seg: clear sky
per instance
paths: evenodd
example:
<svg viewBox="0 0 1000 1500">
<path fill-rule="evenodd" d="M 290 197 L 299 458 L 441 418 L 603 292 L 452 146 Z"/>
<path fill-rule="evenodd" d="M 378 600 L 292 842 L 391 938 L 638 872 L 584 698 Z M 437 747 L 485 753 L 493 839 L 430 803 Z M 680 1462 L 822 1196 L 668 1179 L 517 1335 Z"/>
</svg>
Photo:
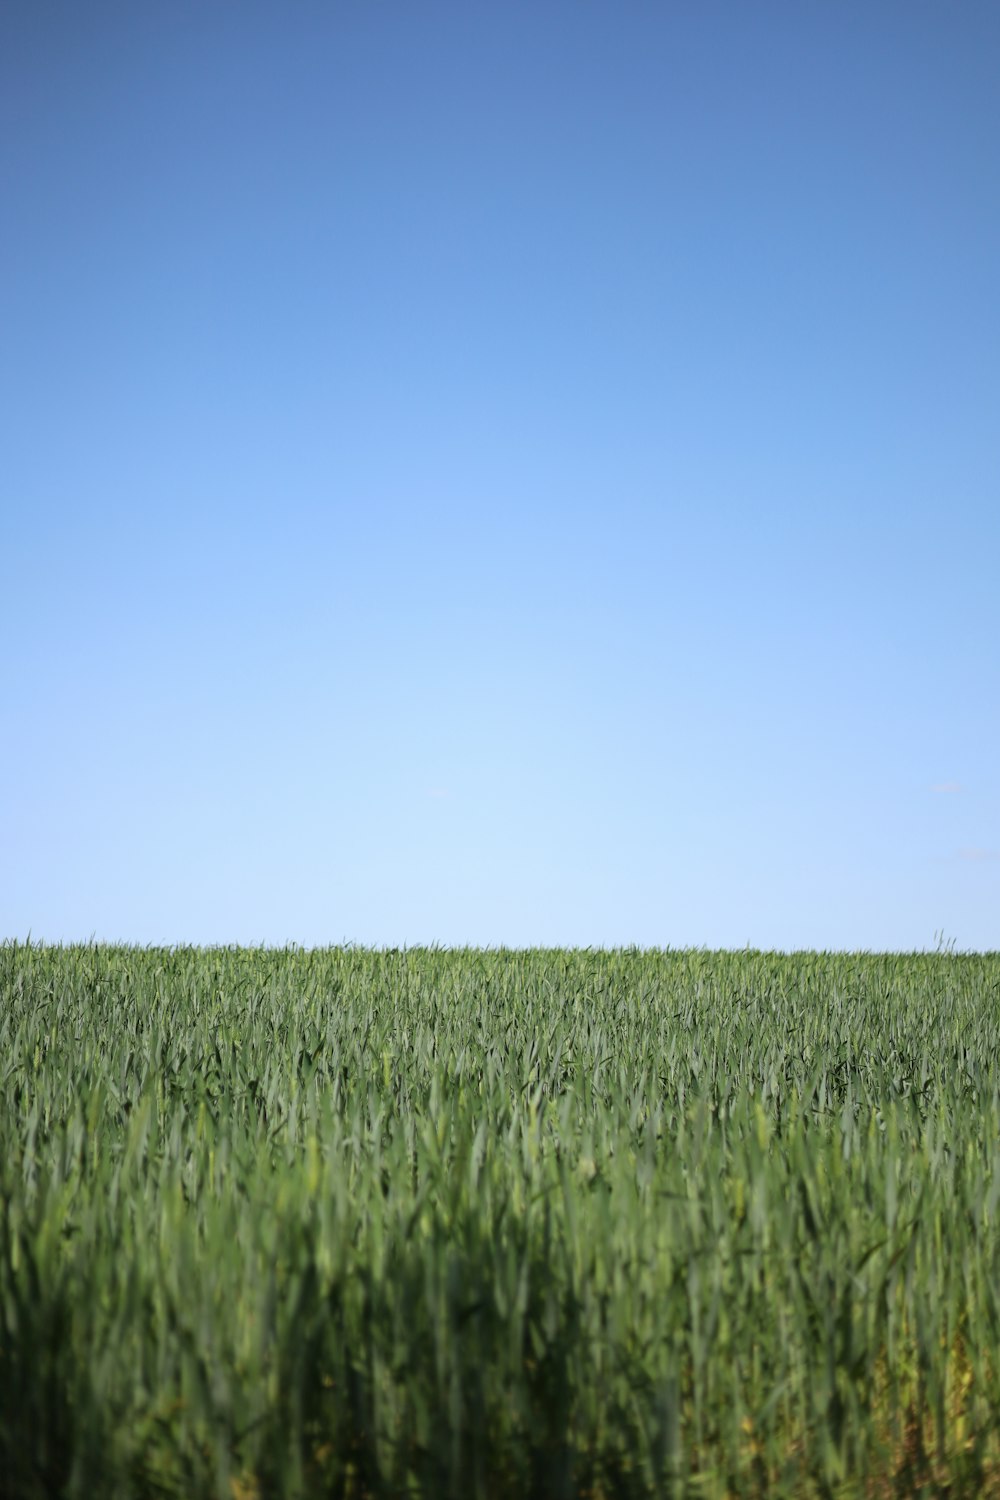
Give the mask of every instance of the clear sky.
<svg viewBox="0 0 1000 1500">
<path fill-rule="evenodd" d="M 609 944 L 864 948 L 1000 948 L 1000 8 L 997 4 L 552 0 L 196 4 L 6 0 L 0 17 L 0 937 L 149 942 Z"/>
</svg>

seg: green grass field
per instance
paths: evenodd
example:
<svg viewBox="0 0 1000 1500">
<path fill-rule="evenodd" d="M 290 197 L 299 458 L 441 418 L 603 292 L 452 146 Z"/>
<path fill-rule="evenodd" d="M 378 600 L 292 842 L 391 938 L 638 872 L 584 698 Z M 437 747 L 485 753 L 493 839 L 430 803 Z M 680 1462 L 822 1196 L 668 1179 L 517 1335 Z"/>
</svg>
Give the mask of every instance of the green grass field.
<svg viewBox="0 0 1000 1500">
<path fill-rule="evenodd" d="M 158 950 L 0 946 L 0 1491 L 4 1497 L 384 1497 L 895 1496 L 1000 1494 L 1000 956 L 434 950 Z"/>
</svg>

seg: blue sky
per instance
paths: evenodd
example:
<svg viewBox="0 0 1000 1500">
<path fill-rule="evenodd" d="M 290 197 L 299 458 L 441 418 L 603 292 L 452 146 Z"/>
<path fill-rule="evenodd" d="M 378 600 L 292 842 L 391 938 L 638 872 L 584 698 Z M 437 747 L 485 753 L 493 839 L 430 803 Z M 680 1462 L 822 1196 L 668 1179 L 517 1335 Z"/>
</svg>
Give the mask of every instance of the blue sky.
<svg viewBox="0 0 1000 1500">
<path fill-rule="evenodd" d="M 1 726 L 0 936 L 157 942 L 610 944 L 865 948 L 1000 948 L 1000 90 L 1000 9 L 994 4 L 541 4 L 13 4 L 0 13 Z"/>
</svg>

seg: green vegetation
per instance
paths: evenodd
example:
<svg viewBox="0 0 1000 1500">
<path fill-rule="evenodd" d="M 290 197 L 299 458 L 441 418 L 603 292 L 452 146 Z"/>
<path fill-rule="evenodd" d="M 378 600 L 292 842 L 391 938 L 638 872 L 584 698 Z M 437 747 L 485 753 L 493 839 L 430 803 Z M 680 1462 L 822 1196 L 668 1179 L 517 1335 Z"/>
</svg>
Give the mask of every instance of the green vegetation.
<svg viewBox="0 0 1000 1500">
<path fill-rule="evenodd" d="M 0 946 L 0 1490 L 4 1497 L 289 1496 L 564 1497 L 1000 1495 L 1000 955 L 899 956 L 682 952 L 173 950 Z"/>
</svg>

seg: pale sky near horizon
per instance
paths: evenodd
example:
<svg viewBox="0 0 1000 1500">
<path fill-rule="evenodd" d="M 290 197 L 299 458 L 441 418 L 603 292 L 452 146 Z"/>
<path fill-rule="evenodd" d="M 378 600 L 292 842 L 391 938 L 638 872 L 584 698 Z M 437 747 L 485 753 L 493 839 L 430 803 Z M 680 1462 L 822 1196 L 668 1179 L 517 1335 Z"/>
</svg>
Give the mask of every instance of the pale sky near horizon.
<svg viewBox="0 0 1000 1500">
<path fill-rule="evenodd" d="M 10 0 L 0 11 L 0 651 L 0 938 L 158 942 L 444 943 L 878 948 L 1000 949 L 1000 6 L 990 3 L 492 3 L 108 4 Z"/>
</svg>

